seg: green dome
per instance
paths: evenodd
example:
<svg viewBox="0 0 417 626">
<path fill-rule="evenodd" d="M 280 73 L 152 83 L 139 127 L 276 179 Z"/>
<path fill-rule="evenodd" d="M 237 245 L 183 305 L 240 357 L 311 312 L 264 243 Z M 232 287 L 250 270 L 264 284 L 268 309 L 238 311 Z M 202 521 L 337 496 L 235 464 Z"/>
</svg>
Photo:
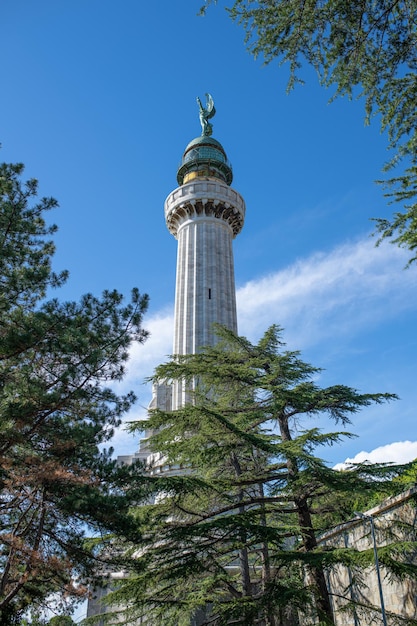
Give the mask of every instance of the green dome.
<svg viewBox="0 0 417 626">
<path fill-rule="evenodd" d="M 178 184 L 181 185 L 196 177 L 208 176 L 218 178 L 229 185 L 231 184 L 233 177 L 231 165 L 221 144 L 217 140 L 210 136 L 206 136 L 202 135 L 192 140 L 186 147 L 177 175 Z"/>
</svg>

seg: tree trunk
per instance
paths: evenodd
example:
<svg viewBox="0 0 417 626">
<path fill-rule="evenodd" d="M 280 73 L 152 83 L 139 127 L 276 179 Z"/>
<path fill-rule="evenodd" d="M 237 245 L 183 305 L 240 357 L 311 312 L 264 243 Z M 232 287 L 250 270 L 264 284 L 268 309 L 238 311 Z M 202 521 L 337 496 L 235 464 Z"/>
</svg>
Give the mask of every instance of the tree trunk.
<svg viewBox="0 0 417 626">
<path fill-rule="evenodd" d="M 268 544 L 264 542 L 261 548 L 262 572 L 262 590 L 264 594 L 267 586 L 271 579 L 271 570 Z M 265 608 L 265 626 L 277 626 L 276 619 L 270 608 Z M 260 524 L 265 527 L 267 526 L 267 522 L 264 504 L 261 504 Z M 263 484 L 259 483 L 259 494 L 262 501 L 264 497 L 264 491 Z"/>
<path fill-rule="evenodd" d="M 312 587 L 318 616 L 320 621 L 330 626 L 335 625 L 330 599 L 323 568 L 315 566 L 306 566 L 306 572 L 307 578 Z M 294 494 L 294 502 L 298 518 L 303 545 L 306 552 L 312 552 L 317 546 L 317 542 L 307 498 L 302 494 L 298 496 Z M 292 439 L 288 424 L 288 420 L 282 416 L 278 419 L 282 441 L 291 441 Z M 295 482 L 299 472 L 297 463 L 292 459 L 287 459 L 287 465 L 289 478 L 289 482 Z"/>
<path fill-rule="evenodd" d="M 239 563 L 241 576 L 242 592 L 242 596 L 250 596 L 252 591 L 251 586 L 248 551 L 246 547 L 244 547 L 239 550 Z M 239 461 L 235 454 L 232 454 L 232 463 L 237 477 L 239 477 L 242 473 Z M 241 541 L 243 546 L 245 546 L 247 539 L 246 534 L 243 530 L 241 533 Z M 238 494 L 238 502 L 243 500 L 243 492 L 240 490 Z M 239 506 L 239 513 L 243 514 L 245 510 L 245 506 Z"/>
</svg>

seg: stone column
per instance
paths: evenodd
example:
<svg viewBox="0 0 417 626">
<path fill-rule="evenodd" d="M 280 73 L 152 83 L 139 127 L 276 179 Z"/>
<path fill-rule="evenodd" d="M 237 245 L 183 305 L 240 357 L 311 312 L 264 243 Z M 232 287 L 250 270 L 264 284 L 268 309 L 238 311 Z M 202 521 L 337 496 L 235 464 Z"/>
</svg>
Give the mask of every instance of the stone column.
<svg viewBox="0 0 417 626">
<path fill-rule="evenodd" d="M 214 344 L 216 340 L 213 328 L 215 322 L 224 325 L 237 333 L 236 301 L 232 241 L 244 225 L 245 204 L 242 197 L 226 184 L 216 178 L 205 178 L 186 183 L 172 192 L 165 202 L 165 215 L 168 228 L 178 241 L 173 353 L 178 354 L 187 354 L 196 353 L 202 346 Z M 177 408 L 185 402 L 184 390 L 180 386 L 173 390 L 173 409 Z"/>
</svg>

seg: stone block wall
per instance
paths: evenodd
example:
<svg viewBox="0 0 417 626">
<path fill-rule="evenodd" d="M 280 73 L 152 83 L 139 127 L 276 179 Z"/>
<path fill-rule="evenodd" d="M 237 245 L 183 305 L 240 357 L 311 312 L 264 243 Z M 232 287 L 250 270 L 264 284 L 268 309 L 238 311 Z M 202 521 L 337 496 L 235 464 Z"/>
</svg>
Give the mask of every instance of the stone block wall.
<svg viewBox="0 0 417 626">
<path fill-rule="evenodd" d="M 416 487 L 398 496 L 390 498 L 380 505 L 366 512 L 363 518 L 358 517 L 331 530 L 321 537 L 320 545 L 341 548 L 351 547 L 360 551 L 373 549 L 373 542 L 371 530 L 371 516 L 374 523 L 376 546 L 381 547 L 397 541 L 416 540 L 416 532 L 417 510 L 415 500 L 417 489 Z M 372 624 L 382 624 L 382 608 L 376 566 L 360 570 L 339 565 L 328 573 L 328 582 L 337 626 L 368 626 Z M 402 620 L 417 620 L 417 580 L 405 579 L 399 580 L 389 575 L 381 563 L 379 567 L 383 600 L 388 626 L 398 623 Z M 417 562 L 417 554 L 413 557 Z"/>
</svg>

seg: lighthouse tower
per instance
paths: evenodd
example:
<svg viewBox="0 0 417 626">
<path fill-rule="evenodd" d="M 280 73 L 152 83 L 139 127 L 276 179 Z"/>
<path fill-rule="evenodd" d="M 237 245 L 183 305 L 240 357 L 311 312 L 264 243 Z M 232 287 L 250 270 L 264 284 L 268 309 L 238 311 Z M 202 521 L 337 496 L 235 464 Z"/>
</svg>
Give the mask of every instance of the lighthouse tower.
<svg viewBox="0 0 417 626">
<path fill-rule="evenodd" d="M 167 228 L 178 239 L 173 354 L 189 354 L 198 352 L 200 347 L 215 344 L 215 335 L 213 326 L 215 322 L 237 332 L 236 301 L 232 241 L 244 226 L 245 204 L 241 195 L 230 187 L 232 180 L 232 167 L 220 142 L 212 137 L 212 125 L 208 120 L 215 115 L 214 101 L 207 93 L 207 102 L 205 107 L 198 101 L 202 134 L 187 145 L 177 174 L 178 188 L 171 192 L 165 202 L 165 216 Z M 172 390 L 172 410 L 184 404 L 185 394 L 180 385 Z"/>
</svg>

